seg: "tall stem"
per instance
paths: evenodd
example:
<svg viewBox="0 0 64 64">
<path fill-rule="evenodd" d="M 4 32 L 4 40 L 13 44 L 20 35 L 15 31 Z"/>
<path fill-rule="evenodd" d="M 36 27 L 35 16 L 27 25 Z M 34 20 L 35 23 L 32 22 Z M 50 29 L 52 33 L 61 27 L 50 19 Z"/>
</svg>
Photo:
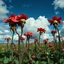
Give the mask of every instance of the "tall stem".
<svg viewBox="0 0 64 64">
<path fill-rule="evenodd" d="M 34 42 L 35 46 L 35 52 L 36 50 L 36 42 Z"/>
<path fill-rule="evenodd" d="M 61 51 L 61 45 L 60 36 L 59 29 L 57 29 L 58 33 L 59 45 L 59 57 L 60 59 Z"/>
<path fill-rule="evenodd" d="M 47 50 L 46 47 L 46 42 L 45 44 L 45 54 Z"/>
<path fill-rule="evenodd" d="M 22 39 L 22 48 L 24 48 L 24 43 Z"/>
<path fill-rule="evenodd" d="M 17 33 L 17 29 L 16 32 L 18 36 L 19 40 L 18 38 L 18 48 L 19 60 L 19 64 L 21 64 L 21 56 L 20 45 L 20 36 L 18 32 Z"/>
<path fill-rule="evenodd" d="M 27 47 L 27 37 L 26 39 L 26 49 Z"/>
<path fill-rule="evenodd" d="M 57 49 L 57 41 L 56 43 L 55 35 L 53 36 L 54 38 L 54 44 L 56 51 Z"/>
<path fill-rule="evenodd" d="M 7 52 L 9 48 L 8 47 L 9 41 L 7 39 Z"/>
<path fill-rule="evenodd" d="M 39 47 L 40 45 L 40 32 L 39 34 Z"/>
<path fill-rule="evenodd" d="M 13 41 L 14 35 L 14 31 L 13 31 L 11 43 L 11 48 L 12 58 L 13 60 Z M 13 64 L 13 62 L 11 63 Z"/>
<path fill-rule="evenodd" d="M 29 38 L 28 40 L 28 52 L 29 50 Z"/>
</svg>

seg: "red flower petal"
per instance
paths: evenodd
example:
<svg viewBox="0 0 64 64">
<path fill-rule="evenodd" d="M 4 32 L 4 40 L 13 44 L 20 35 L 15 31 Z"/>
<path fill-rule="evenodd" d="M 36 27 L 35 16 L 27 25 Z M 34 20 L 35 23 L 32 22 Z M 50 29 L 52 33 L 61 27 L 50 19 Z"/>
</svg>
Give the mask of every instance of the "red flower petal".
<svg viewBox="0 0 64 64">
<path fill-rule="evenodd" d="M 50 42 L 49 47 L 52 47 L 52 44 Z"/>
<path fill-rule="evenodd" d="M 42 41 L 46 42 L 44 43 L 48 43 L 48 39 L 46 39 Z"/>
<path fill-rule="evenodd" d="M 53 30 L 50 32 L 55 34 L 56 32 L 57 31 Z"/>
<path fill-rule="evenodd" d="M 11 40 L 11 38 L 9 37 L 7 38 L 4 39 L 6 40 Z"/>
<path fill-rule="evenodd" d="M 58 19 L 55 15 L 52 19 L 53 21 Z"/>
<path fill-rule="evenodd" d="M 2 21 L 6 23 L 12 21 L 9 19 L 5 19 Z"/>
<path fill-rule="evenodd" d="M 31 32 L 27 32 L 23 35 L 31 37 L 35 35 Z"/>
<path fill-rule="evenodd" d="M 53 23 L 53 21 L 52 20 L 48 20 L 48 21 L 50 24 L 51 26 Z"/>
<path fill-rule="evenodd" d="M 43 28 L 39 28 L 38 27 L 37 32 L 40 31 L 44 32 L 44 34 L 46 30 Z"/>
<path fill-rule="evenodd" d="M 28 18 L 28 16 L 23 14 L 21 14 L 17 16 L 17 18 L 18 20 L 23 19 L 27 20 Z"/>
<path fill-rule="evenodd" d="M 18 22 L 17 17 L 16 15 L 12 14 L 11 13 L 10 18 L 13 22 Z"/>
<path fill-rule="evenodd" d="M 23 37 L 21 37 L 21 40 L 25 40 L 25 38 Z"/>
<path fill-rule="evenodd" d="M 58 23 L 62 23 L 62 18 L 60 17 L 57 19 Z"/>
</svg>

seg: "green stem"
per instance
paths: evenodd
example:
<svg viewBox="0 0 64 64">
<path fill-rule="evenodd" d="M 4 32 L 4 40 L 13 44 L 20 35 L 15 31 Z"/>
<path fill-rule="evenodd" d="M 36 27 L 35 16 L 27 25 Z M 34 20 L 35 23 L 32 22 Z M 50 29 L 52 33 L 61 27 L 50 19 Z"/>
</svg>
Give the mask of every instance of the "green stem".
<svg viewBox="0 0 64 64">
<path fill-rule="evenodd" d="M 29 38 L 28 40 L 28 52 L 29 50 Z"/>
<path fill-rule="evenodd" d="M 59 29 L 57 29 L 58 33 L 59 45 L 59 57 L 60 59 L 61 51 L 61 45 L 60 36 Z"/>
<path fill-rule="evenodd" d="M 27 37 L 26 39 L 26 49 L 27 47 Z"/>
<path fill-rule="evenodd" d="M 40 45 L 40 32 L 39 34 L 39 47 Z"/>
<path fill-rule="evenodd" d="M 36 50 L 36 41 L 35 43 L 35 52 Z"/>
<path fill-rule="evenodd" d="M 46 42 L 45 44 L 45 54 L 46 52 Z"/>
<path fill-rule="evenodd" d="M 9 41 L 7 39 L 7 52 L 9 48 L 8 47 Z"/>
<path fill-rule="evenodd" d="M 54 37 L 54 44 L 56 51 L 57 49 L 57 43 L 55 38 L 55 34 Z"/>
<path fill-rule="evenodd" d="M 20 45 L 20 39 L 21 41 L 20 37 L 21 38 L 18 32 L 17 33 L 17 29 L 16 32 L 17 34 L 19 39 L 18 40 L 18 50 L 19 60 L 19 64 L 21 64 L 21 56 Z"/>
<path fill-rule="evenodd" d="M 19 36 L 18 47 L 19 45 L 18 49 L 19 53 L 19 64 L 23 63 L 22 62 L 21 57 L 21 51 L 20 48 L 21 50 L 20 45 L 20 39 L 22 43 L 22 41 L 21 38 L 22 37 L 23 29 L 21 26 L 21 37 Z M 23 53 L 22 56 L 23 58 Z"/>
<path fill-rule="evenodd" d="M 22 48 L 24 48 L 24 43 L 22 39 Z"/>
<path fill-rule="evenodd" d="M 13 43 L 14 31 L 12 35 L 11 47 L 12 58 L 13 60 Z M 13 62 L 11 63 L 13 64 Z"/>
</svg>

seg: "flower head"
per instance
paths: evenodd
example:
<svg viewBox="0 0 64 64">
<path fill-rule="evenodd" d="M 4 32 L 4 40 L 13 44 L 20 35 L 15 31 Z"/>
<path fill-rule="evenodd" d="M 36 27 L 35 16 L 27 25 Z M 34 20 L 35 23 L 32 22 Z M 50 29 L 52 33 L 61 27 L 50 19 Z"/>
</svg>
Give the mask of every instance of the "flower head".
<svg viewBox="0 0 64 64">
<path fill-rule="evenodd" d="M 48 20 L 48 21 L 50 24 L 51 26 L 53 24 L 56 29 L 58 28 L 58 24 L 62 23 L 62 18 L 61 17 L 57 17 L 55 16 L 51 19 L 53 20 Z"/>
<path fill-rule="evenodd" d="M 6 23 L 9 23 L 10 28 L 14 33 L 16 29 L 16 25 L 18 21 L 17 18 L 17 16 L 13 14 L 12 13 L 8 19 L 6 19 L 2 20 Z"/>
<path fill-rule="evenodd" d="M 12 39 L 9 37 L 4 39 L 8 41 Z"/>
<path fill-rule="evenodd" d="M 34 41 L 34 43 L 39 43 L 38 39 L 35 38 Z"/>
<path fill-rule="evenodd" d="M 51 19 L 53 20 L 48 20 L 51 25 L 55 23 L 62 23 L 61 19 L 62 21 L 62 18 L 61 17 L 57 17 L 55 16 Z"/>
<path fill-rule="evenodd" d="M 31 37 L 35 35 L 31 32 L 26 32 L 24 35 L 28 37 Z"/>
<path fill-rule="evenodd" d="M 21 40 L 25 40 L 25 38 L 23 37 L 21 37 Z"/>
<path fill-rule="evenodd" d="M 45 44 L 48 43 L 48 39 L 42 40 L 45 42 Z"/>
<path fill-rule="evenodd" d="M 39 28 L 38 27 L 37 32 L 40 31 L 45 33 L 46 30 L 43 28 Z"/>
<path fill-rule="evenodd" d="M 19 26 L 24 27 L 24 23 L 25 25 L 27 18 L 28 20 L 28 16 L 23 14 L 21 14 L 17 16 L 18 24 Z"/>
<path fill-rule="evenodd" d="M 30 58 L 35 59 L 36 57 L 34 55 Z"/>
<path fill-rule="evenodd" d="M 50 43 L 49 46 L 50 47 L 54 46 Z"/>
<path fill-rule="evenodd" d="M 17 17 L 17 16 L 13 14 L 12 13 L 8 19 L 6 19 L 2 20 L 6 23 L 11 22 L 15 23 L 18 22 Z"/>
<path fill-rule="evenodd" d="M 38 27 L 37 32 L 40 32 L 40 36 L 44 31 L 45 34 L 46 30 L 43 28 L 39 28 Z"/>
<path fill-rule="evenodd" d="M 23 14 L 21 14 L 17 16 L 17 18 L 20 22 L 21 19 L 23 19 L 27 20 L 28 18 L 28 16 Z"/>
<path fill-rule="evenodd" d="M 55 35 L 56 31 L 54 30 L 52 30 L 51 33 L 53 36 Z"/>
</svg>

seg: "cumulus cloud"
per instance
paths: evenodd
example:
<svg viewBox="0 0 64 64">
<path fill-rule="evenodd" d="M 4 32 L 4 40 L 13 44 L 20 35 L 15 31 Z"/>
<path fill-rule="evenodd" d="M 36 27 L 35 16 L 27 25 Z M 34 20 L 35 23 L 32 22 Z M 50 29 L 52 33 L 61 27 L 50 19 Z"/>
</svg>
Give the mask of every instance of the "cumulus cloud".
<svg viewBox="0 0 64 64">
<path fill-rule="evenodd" d="M 61 30 L 61 34 L 64 38 L 64 25 Z"/>
<path fill-rule="evenodd" d="M 37 32 L 37 28 L 41 28 L 40 27 L 45 29 L 46 31 L 46 33 L 44 34 L 42 34 L 41 39 L 42 42 L 43 40 L 44 39 L 49 38 L 51 42 L 52 35 L 51 37 L 49 34 L 50 30 L 48 26 L 49 26 L 49 24 L 47 18 L 44 17 L 46 16 L 40 16 L 36 19 L 35 19 L 32 17 L 28 18 L 28 20 L 27 20 L 25 25 L 24 28 L 24 33 L 23 34 L 26 32 L 32 32 L 34 35 L 35 36 L 31 38 L 31 40 L 32 42 L 34 38 L 39 38 L 39 33 Z M 20 28 L 19 27 L 17 30 L 20 34 L 21 32 Z"/>
<path fill-rule="evenodd" d="M 7 15 L 6 14 L 10 12 L 7 10 L 7 8 L 6 4 L 2 1 L 4 0 L 0 0 L 0 20 L 5 19 L 3 18 L 7 18 Z"/>
<path fill-rule="evenodd" d="M 39 35 L 38 31 L 37 33 L 37 28 L 41 28 L 40 27 L 45 29 L 46 31 L 46 33 L 41 35 L 44 35 L 42 36 L 41 37 L 42 40 L 50 37 L 49 33 L 50 31 L 49 27 L 48 26 L 49 24 L 47 18 L 44 17 L 46 16 L 40 16 L 36 19 L 32 18 L 34 17 L 29 18 L 26 22 L 26 24 L 24 28 L 24 33 L 29 31 L 30 32 L 34 33 L 34 37 L 31 39 L 35 38 L 39 38 L 38 34 Z M 17 30 L 20 31 L 20 29 Z"/>
<path fill-rule="evenodd" d="M 59 8 L 63 9 L 64 7 L 64 0 L 54 0 L 53 3 L 55 11 L 57 8 Z"/>
<path fill-rule="evenodd" d="M 7 10 L 7 7 L 3 0 L 0 0 L 0 42 L 5 40 L 2 40 L 6 37 L 8 37 L 6 36 L 10 33 L 8 29 L 9 29 L 9 26 L 2 22 L 1 21 L 6 18 L 8 18 L 7 14 L 9 13 L 9 10 Z"/>
</svg>

